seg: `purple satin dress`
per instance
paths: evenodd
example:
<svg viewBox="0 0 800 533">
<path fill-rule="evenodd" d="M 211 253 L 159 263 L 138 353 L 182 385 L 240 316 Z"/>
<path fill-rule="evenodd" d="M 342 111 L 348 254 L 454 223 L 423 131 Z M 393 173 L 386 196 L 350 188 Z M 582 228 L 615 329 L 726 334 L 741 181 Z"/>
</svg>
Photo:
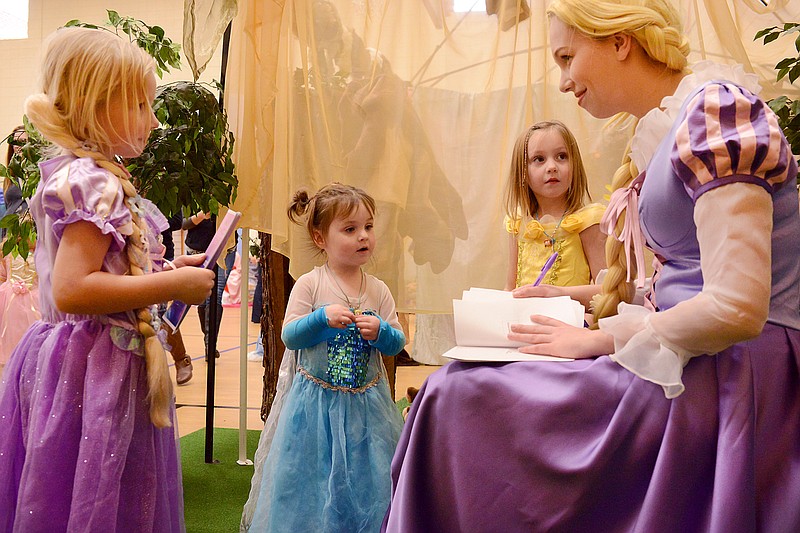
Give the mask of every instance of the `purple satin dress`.
<svg viewBox="0 0 800 533">
<path fill-rule="evenodd" d="M 39 277 L 42 320 L 35 322 L 20 341 L 3 373 L 0 389 L 0 532 L 179 532 L 184 530 L 181 472 L 175 429 L 156 429 L 150 422 L 146 397 L 148 391 L 141 336 L 134 331 L 135 319 L 131 313 L 96 316 L 65 315 L 54 305 L 51 281 L 52 268 L 65 226 L 77 221 L 87 221 L 113 237 L 102 270 L 123 275 L 129 268 L 124 249 L 126 236 L 131 233 L 131 216 L 117 178 L 88 159 L 61 156 L 41 164 L 42 180 L 30 206 L 39 231 L 35 259 Z M 168 225 L 152 203 L 142 201 L 143 215 L 150 228 L 150 251 L 156 255 L 163 251 L 155 237 Z"/>
<path fill-rule="evenodd" d="M 708 189 L 739 180 L 763 186 L 773 197 L 772 291 L 769 320 L 760 336 L 714 355 L 693 357 L 683 371 L 684 393 L 669 401 L 660 386 L 637 377 L 606 356 L 564 363 L 524 362 L 501 364 L 450 363 L 429 377 L 413 404 L 392 464 L 393 495 L 382 530 L 407 533 L 450 532 L 800 532 L 800 261 L 800 220 L 794 180 L 798 170 L 783 136 L 767 118 L 763 103 L 751 95 L 723 110 L 720 131 L 707 131 L 702 104 L 685 109 L 651 161 L 641 193 L 640 213 L 647 240 L 666 261 L 654 290 L 660 311 L 695 295 L 704 286 L 693 215 L 694 201 Z M 714 183 L 698 180 L 677 161 L 676 130 L 688 123 L 694 156 L 705 161 Z M 732 115 L 750 117 L 755 135 L 740 139 Z M 705 141 L 715 135 L 723 135 L 729 154 L 704 152 Z M 720 159 L 727 159 L 733 173 L 721 176 Z"/>
</svg>

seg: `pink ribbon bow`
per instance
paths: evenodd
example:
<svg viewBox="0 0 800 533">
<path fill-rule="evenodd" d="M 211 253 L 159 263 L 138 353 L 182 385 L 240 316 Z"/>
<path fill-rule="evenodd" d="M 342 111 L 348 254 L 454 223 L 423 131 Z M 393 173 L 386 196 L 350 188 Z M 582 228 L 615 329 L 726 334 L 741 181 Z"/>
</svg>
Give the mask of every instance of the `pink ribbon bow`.
<svg viewBox="0 0 800 533">
<path fill-rule="evenodd" d="M 639 189 L 644 178 L 644 172 L 629 187 L 618 189 L 612 193 L 608 206 L 600 222 L 600 228 L 603 233 L 613 237 L 623 244 L 626 253 L 627 281 L 631 281 L 631 254 L 632 252 L 637 266 L 636 288 L 644 287 L 645 276 L 644 259 L 644 238 L 639 219 L 638 204 Z M 625 221 L 619 235 L 615 231 L 618 220 L 622 213 L 626 213 Z"/>
<path fill-rule="evenodd" d="M 27 285 L 23 282 L 18 280 L 11 281 L 12 292 L 17 295 L 23 295 L 28 293 L 29 289 Z"/>
</svg>

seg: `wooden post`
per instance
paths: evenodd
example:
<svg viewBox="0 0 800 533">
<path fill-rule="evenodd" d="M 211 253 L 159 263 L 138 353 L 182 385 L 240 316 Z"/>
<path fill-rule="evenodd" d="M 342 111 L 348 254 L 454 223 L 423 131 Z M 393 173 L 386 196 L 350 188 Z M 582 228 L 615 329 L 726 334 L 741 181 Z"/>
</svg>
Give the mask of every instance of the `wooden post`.
<svg viewBox="0 0 800 533">
<path fill-rule="evenodd" d="M 282 324 L 288 300 L 294 281 L 288 273 L 289 262 L 288 258 L 271 250 L 271 235 L 264 233 L 260 233 L 260 260 L 262 275 L 262 291 L 264 308 L 261 317 L 262 342 L 264 343 L 264 363 L 265 369 L 261 413 L 262 420 L 266 421 L 276 394 L 278 373 L 285 347 L 281 339 Z"/>
</svg>

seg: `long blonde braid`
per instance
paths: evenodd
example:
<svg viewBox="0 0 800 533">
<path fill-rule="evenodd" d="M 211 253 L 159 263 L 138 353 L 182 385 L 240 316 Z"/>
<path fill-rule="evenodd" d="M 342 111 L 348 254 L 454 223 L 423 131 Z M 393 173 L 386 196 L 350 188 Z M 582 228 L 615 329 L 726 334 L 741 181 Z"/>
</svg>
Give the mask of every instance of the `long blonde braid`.
<svg viewBox="0 0 800 533">
<path fill-rule="evenodd" d="M 146 101 L 145 83 L 153 71 L 153 60 L 134 44 L 108 31 L 75 27 L 61 28 L 49 38 L 42 68 L 42 92 L 31 96 L 25 102 L 25 112 L 44 137 L 63 151 L 90 158 L 117 177 L 124 193 L 126 205 L 132 216 L 132 233 L 127 237 L 126 250 L 131 275 L 144 275 L 152 270 L 148 247 L 146 222 L 139 216 L 138 194 L 126 170 L 113 162 L 112 135 L 126 134 L 136 127 L 125 113 L 121 124 L 115 124 L 110 116 L 109 105 L 116 98 L 122 109 L 130 109 L 132 103 Z M 144 350 L 148 385 L 149 415 L 153 424 L 160 428 L 171 426 L 170 414 L 172 386 L 168 371 L 165 352 L 153 324 L 157 319 L 148 308 L 136 309 L 137 330 L 144 338 Z"/>
<path fill-rule="evenodd" d="M 553 16 L 590 38 L 601 39 L 620 33 L 630 34 L 650 58 L 662 64 L 668 69 L 680 72 L 685 70 L 688 64 L 689 42 L 683 32 L 680 16 L 668 0 L 555 0 L 548 6 L 548 16 Z M 628 282 L 628 267 L 625 255 L 625 246 L 613 236 L 608 236 L 605 249 L 608 272 L 602 284 L 602 292 L 591 301 L 595 320 L 616 314 L 618 305 L 621 301 L 630 302 L 635 294 L 633 285 Z M 622 163 L 612 179 L 612 190 L 628 186 L 639 172 L 631 160 L 629 142 Z M 625 215 L 620 215 L 615 229 L 618 233 L 625 224 Z M 631 280 L 636 274 L 636 266 L 631 264 Z M 613 122 L 621 122 L 621 117 L 614 117 Z"/>
<path fill-rule="evenodd" d="M 137 329 L 144 338 L 144 350 L 147 373 L 149 408 L 150 419 L 155 426 L 161 428 L 171 426 L 170 408 L 173 391 L 166 360 L 166 353 L 153 325 L 153 315 L 147 306 L 136 311 Z M 136 276 L 143 275 L 152 271 L 152 264 L 149 253 L 147 239 L 147 228 L 133 204 L 139 196 L 137 191 L 130 179 L 128 172 L 122 167 L 106 159 L 100 153 L 77 148 L 71 151 L 78 157 L 90 157 L 101 167 L 112 173 L 117 177 L 125 195 L 125 202 L 130 212 L 132 220 L 132 233 L 127 237 L 125 250 L 129 261 L 130 274 Z"/>
<path fill-rule="evenodd" d="M 602 292 L 594 296 L 591 303 L 591 310 L 595 318 L 595 326 L 598 319 L 616 314 L 619 303 L 623 301 L 630 303 L 635 295 L 635 288 L 633 283 L 626 280 L 636 278 L 637 271 L 635 263 L 627 265 L 626 246 L 616 238 L 610 236 L 606 239 L 605 248 L 605 255 L 607 267 L 607 272 L 602 285 Z M 622 163 L 613 176 L 611 186 L 613 190 L 629 186 L 638 173 L 636 167 L 630 158 L 630 144 L 629 142 L 624 154 Z M 625 221 L 625 214 L 619 217 L 615 230 L 620 231 Z"/>
</svg>

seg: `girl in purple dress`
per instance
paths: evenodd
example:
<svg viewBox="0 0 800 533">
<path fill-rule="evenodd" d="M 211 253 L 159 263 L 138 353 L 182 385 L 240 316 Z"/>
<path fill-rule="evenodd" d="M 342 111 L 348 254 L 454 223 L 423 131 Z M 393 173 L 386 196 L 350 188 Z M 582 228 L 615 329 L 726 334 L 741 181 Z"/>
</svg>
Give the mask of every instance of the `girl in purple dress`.
<svg viewBox="0 0 800 533">
<path fill-rule="evenodd" d="M 184 527 L 180 467 L 175 433 L 171 427 L 175 408 L 163 347 L 155 332 L 160 329 L 154 303 L 174 299 L 195 303 L 203 301 L 213 285 L 213 272 L 198 267 L 174 268 L 161 272 L 163 248 L 156 236 L 168 225 L 155 206 L 138 195 L 126 170 L 115 161 L 140 154 L 157 122 L 151 108 L 156 86 L 152 59 L 134 44 L 107 31 L 64 27 L 51 36 L 44 57 L 41 92 L 26 101 L 27 117 L 55 147 L 59 154 L 40 165 L 41 180 L 30 206 L 40 236 L 34 256 L 40 283 L 41 320 L 31 326 L 10 357 L 0 390 L 0 531 L 31 532 L 183 531 Z M 204 257 L 176 259 L 177 266 L 196 266 Z"/>
<path fill-rule="evenodd" d="M 600 119 L 624 112 L 639 119 L 627 160 L 617 173 L 606 227 L 646 241 L 660 261 L 648 307 L 628 305 L 638 270 L 626 262 L 626 251 L 639 245 L 612 239 L 606 249 L 609 272 L 594 306 L 600 329 L 578 329 L 537 315 L 530 325 L 513 325 L 510 338 L 528 343 L 524 351 L 577 358 L 572 363 L 525 362 L 501 364 L 452 363 L 430 376 L 415 400 L 393 461 L 393 497 L 383 527 L 388 531 L 417 532 L 485 531 L 800 532 L 800 262 L 800 221 L 795 183 L 798 169 L 775 117 L 758 95 L 755 79 L 738 68 L 709 64 L 687 67 L 688 44 L 675 9 L 663 0 L 555 0 L 550 7 L 550 47 L 561 72 L 560 90 L 574 93 L 580 106 Z M 532 289 L 516 289 L 522 295 L 542 295 Z M 614 220 L 622 205 L 628 205 L 625 216 Z"/>
</svg>

